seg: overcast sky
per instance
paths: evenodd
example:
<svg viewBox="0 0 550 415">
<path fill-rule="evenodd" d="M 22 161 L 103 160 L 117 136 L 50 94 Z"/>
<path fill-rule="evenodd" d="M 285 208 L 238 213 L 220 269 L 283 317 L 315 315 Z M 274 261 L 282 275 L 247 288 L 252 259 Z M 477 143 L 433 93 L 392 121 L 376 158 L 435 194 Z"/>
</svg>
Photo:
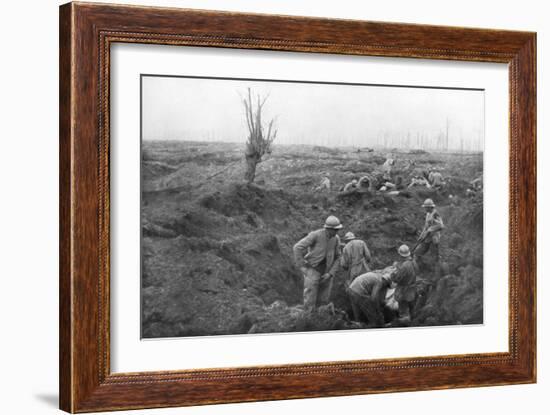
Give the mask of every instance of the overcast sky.
<svg viewBox="0 0 550 415">
<path fill-rule="evenodd" d="M 448 124 L 450 149 L 482 149 L 484 130 L 484 92 L 477 90 L 455 90 L 378 86 L 227 80 L 144 76 L 142 80 L 142 94 L 143 140 L 182 140 L 246 142 L 247 130 L 242 99 L 249 86 L 255 93 L 270 94 L 265 106 L 265 121 L 276 115 L 278 131 L 277 144 L 312 144 L 334 146 L 373 146 L 381 143 L 387 137 L 395 143 L 409 135 L 409 147 L 417 147 L 421 136 L 426 136 L 425 142 L 433 143 L 437 135 L 445 134 Z"/>
</svg>

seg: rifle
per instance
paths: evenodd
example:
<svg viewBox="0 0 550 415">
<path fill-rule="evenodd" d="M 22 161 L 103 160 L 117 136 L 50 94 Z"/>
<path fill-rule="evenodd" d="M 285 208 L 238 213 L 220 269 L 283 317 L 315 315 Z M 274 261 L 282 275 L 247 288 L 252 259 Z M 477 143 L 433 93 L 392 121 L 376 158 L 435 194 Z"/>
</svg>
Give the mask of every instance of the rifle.
<svg viewBox="0 0 550 415">
<path fill-rule="evenodd" d="M 413 253 L 418 246 L 421 243 L 426 239 L 426 235 L 427 236 L 425 231 L 423 231 L 420 235 L 416 243 L 411 250 Z"/>
</svg>

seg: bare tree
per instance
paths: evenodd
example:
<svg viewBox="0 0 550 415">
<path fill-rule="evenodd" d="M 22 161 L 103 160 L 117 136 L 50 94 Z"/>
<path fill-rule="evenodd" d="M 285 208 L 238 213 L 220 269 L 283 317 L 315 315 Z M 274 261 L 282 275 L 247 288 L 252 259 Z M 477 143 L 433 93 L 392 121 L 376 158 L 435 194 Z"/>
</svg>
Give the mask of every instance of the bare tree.
<svg viewBox="0 0 550 415">
<path fill-rule="evenodd" d="M 249 184 L 253 182 L 255 178 L 256 168 L 257 164 L 261 162 L 263 156 L 267 153 L 271 153 L 271 146 L 277 135 L 277 130 L 275 127 L 275 119 L 271 119 L 265 126 L 262 122 L 262 113 L 264 105 L 268 99 L 268 95 L 262 97 L 258 94 L 255 101 L 250 87 L 247 91 L 247 96 L 242 99 L 245 110 L 246 120 L 249 133 L 246 145 L 245 156 L 247 165 L 246 166 L 245 179 Z"/>
</svg>

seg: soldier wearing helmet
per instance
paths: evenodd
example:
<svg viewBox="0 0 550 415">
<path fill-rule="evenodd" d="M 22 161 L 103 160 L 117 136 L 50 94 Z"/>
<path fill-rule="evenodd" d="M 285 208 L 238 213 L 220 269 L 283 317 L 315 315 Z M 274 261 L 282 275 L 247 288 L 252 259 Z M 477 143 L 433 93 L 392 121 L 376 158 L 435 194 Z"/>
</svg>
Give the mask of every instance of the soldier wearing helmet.
<svg viewBox="0 0 550 415">
<path fill-rule="evenodd" d="M 311 232 L 305 237 L 296 243 L 293 248 L 294 257 L 297 265 L 303 273 L 304 281 L 304 307 L 306 311 L 313 311 L 319 306 L 328 303 L 332 288 L 334 277 L 339 267 L 340 249 L 340 240 L 337 234 L 339 230 L 343 227 L 338 219 L 334 216 L 329 216 L 326 220 L 323 228 Z"/>
<path fill-rule="evenodd" d="M 352 232 L 347 232 L 344 238 L 345 245 L 342 251 L 341 262 L 342 268 L 349 271 L 346 285 L 350 283 L 358 276 L 370 271 L 368 263 L 371 262 L 371 254 L 366 243 L 362 240 L 357 238 Z"/>
<path fill-rule="evenodd" d="M 418 239 L 418 243 L 414 251 L 414 256 L 417 261 L 431 249 L 432 249 L 436 263 L 436 267 L 435 271 L 436 277 L 440 277 L 439 246 L 441 236 L 441 232 L 444 228 L 443 220 L 438 212 L 435 208 L 436 207 L 432 199 L 426 199 L 422 205 L 422 206 L 426 211 L 425 224 L 421 233 Z"/>
<path fill-rule="evenodd" d="M 352 181 L 348 183 L 344 186 L 343 191 L 346 192 L 351 191 L 357 189 L 358 185 L 358 181 L 357 179 L 353 179 Z"/>
<path fill-rule="evenodd" d="M 395 300 L 398 302 L 399 308 L 399 320 L 402 322 L 411 322 L 411 315 L 416 299 L 416 290 L 415 285 L 416 281 L 417 269 L 416 263 L 412 257 L 408 246 L 404 244 L 398 248 L 398 253 L 402 259 L 401 262 L 396 263 L 396 269 L 391 275 L 392 282 L 396 284 L 394 295 Z"/>
</svg>

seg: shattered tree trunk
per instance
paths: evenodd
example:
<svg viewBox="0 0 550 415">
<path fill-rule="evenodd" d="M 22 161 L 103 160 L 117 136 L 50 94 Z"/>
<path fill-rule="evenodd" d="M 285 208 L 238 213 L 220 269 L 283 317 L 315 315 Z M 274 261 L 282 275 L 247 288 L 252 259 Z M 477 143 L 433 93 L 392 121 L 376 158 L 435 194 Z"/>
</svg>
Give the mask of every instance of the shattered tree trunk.
<svg viewBox="0 0 550 415">
<path fill-rule="evenodd" d="M 256 173 L 256 168 L 257 164 L 261 161 L 261 157 L 259 157 L 255 154 L 249 155 L 248 154 L 244 157 L 246 157 L 246 164 L 245 179 L 248 184 L 250 184 L 254 181 Z"/>
<path fill-rule="evenodd" d="M 246 121 L 249 132 L 245 154 L 246 164 L 245 179 L 248 184 L 253 183 L 256 173 L 257 164 L 261 162 L 264 154 L 271 152 L 271 145 L 276 137 L 277 131 L 274 127 L 274 118 L 267 124 L 267 134 L 263 133 L 265 129 L 262 123 L 262 110 L 268 96 L 261 98 L 258 93 L 255 104 L 253 101 L 251 89 L 248 87 L 248 94 L 243 100 L 243 104 L 245 108 Z"/>
</svg>

